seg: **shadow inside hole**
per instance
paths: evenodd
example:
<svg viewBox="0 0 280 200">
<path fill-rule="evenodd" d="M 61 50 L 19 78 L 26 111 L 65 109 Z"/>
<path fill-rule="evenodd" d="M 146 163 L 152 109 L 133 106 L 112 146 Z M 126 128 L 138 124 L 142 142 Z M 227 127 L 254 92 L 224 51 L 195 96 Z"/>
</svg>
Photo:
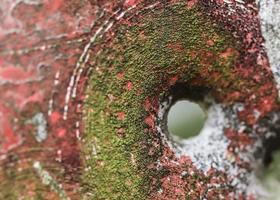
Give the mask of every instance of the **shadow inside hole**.
<svg viewBox="0 0 280 200">
<path fill-rule="evenodd" d="M 280 134 L 277 130 L 277 134 L 264 140 L 263 147 L 264 147 L 263 166 L 262 171 L 261 169 L 260 179 L 267 193 L 265 196 L 260 198 L 260 200 L 279 200 L 280 198 Z"/>
<path fill-rule="evenodd" d="M 276 154 L 280 154 L 280 133 L 277 133 L 276 136 L 269 137 L 269 138 L 264 141 L 264 145 L 265 149 L 264 157 L 263 159 L 264 167 L 268 168 L 273 162 L 275 159 Z M 280 161 L 279 162 L 279 170 L 280 168 Z M 280 175 L 280 170 L 279 173 Z M 280 158 L 278 159 L 280 160 Z"/>
<path fill-rule="evenodd" d="M 274 136 L 270 137 L 264 141 L 264 152 L 263 163 L 264 169 L 262 175 L 262 179 L 272 178 L 272 177 L 280 183 L 280 133 L 278 133 Z"/>
<path fill-rule="evenodd" d="M 205 100 L 205 97 L 209 96 L 211 91 L 210 88 L 195 86 L 189 86 L 185 83 L 181 82 L 177 82 L 173 87 L 171 87 L 167 94 L 167 97 L 172 97 L 172 100 L 171 105 L 175 103 L 176 101 L 184 99 L 187 99 L 194 102 L 203 102 L 209 106 L 210 106 L 210 103 Z"/>
</svg>

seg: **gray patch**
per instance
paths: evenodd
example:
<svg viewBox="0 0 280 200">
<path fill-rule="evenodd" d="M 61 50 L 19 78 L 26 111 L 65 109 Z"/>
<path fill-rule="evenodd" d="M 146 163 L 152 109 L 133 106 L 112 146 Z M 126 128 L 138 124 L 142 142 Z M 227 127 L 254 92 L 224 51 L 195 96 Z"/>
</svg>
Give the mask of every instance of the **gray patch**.
<svg viewBox="0 0 280 200">
<path fill-rule="evenodd" d="M 35 136 L 36 141 L 38 142 L 42 142 L 46 139 L 47 139 L 48 134 L 47 129 L 47 122 L 43 114 L 43 113 L 40 112 L 35 115 L 34 115 L 32 119 L 27 122 L 30 123 L 31 123 L 35 125 L 36 127 L 37 125 L 37 130 Z"/>
<path fill-rule="evenodd" d="M 267 51 L 270 64 L 272 70 L 277 84 L 278 92 L 278 96 L 280 96 L 280 1 L 276 0 L 257 0 L 257 2 L 259 6 L 259 13 L 261 21 L 261 27 L 262 33 L 265 39 L 265 46 Z"/>
</svg>

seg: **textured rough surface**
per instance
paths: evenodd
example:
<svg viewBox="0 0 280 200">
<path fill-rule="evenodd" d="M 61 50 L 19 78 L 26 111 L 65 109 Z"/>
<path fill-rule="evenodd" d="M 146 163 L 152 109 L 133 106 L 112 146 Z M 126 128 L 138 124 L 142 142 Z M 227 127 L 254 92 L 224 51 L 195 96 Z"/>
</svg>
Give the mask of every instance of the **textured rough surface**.
<svg viewBox="0 0 280 200">
<path fill-rule="evenodd" d="M 278 71 L 279 50 L 277 1 L 255 2 L 251 1 L 189 0 L 152 1 L 138 0 L 112 1 L 72 0 L 2 0 L 0 6 L 0 199 L 186 199 L 254 199 L 264 194 L 258 187 L 255 174 L 259 169 L 258 163 L 262 161 L 265 148 L 263 141 L 279 131 L 279 111 L 277 83 L 279 78 Z M 167 136 L 163 121 L 166 111 L 177 95 L 202 100 L 210 95 L 208 122 L 198 137 L 183 142 L 183 146 L 176 145 Z M 262 33 L 266 39 L 265 44 Z"/>
<path fill-rule="evenodd" d="M 138 13 L 138 19 L 129 20 L 124 24 L 120 24 L 114 31 L 117 36 L 113 41 L 103 39 L 107 42 L 101 44 L 102 48 L 92 64 L 99 70 L 93 70 L 92 76 L 89 82 L 87 106 L 86 110 L 90 110 L 86 124 L 87 128 L 85 141 L 90 147 L 93 140 L 98 147 L 97 155 L 89 160 L 87 165 L 92 167 L 88 171 L 88 185 L 93 184 L 93 198 L 120 198 L 129 199 L 133 193 L 138 200 L 147 197 L 150 192 L 152 197 L 157 199 L 168 198 L 176 198 L 175 195 L 179 198 L 184 198 L 190 185 L 181 186 L 177 188 L 180 193 L 172 194 L 176 190 L 167 180 L 173 178 L 173 184 L 180 180 L 181 172 L 191 173 L 186 166 L 185 156 L 176 158 L 166 145 L 161 141 L 161 137 L 155 129 L 159 97 L 164 95 L 176 82 L 193 85 L 194 89 L 199 84 L 203 85 L 205 83 L 197 83 L 193 77 L 200 75 L 202 70 L 209 75 L 204 82 L 220 87 L 215 80 L 211 81 L 212 72 L 206 68 L 211 65 L 213 71 L 223 79 L 229 75 L 229 69 L 235 54 L 233 49 L 225 59 L 219 59 L 219 55 L 231 48 L 235 48 L 230 36 L 201 15 L 202 10 L 198 8 L 189 9 L 181 2 L 164 6 L 159 5 Z M 171 171 L 168 166 L 172 163 L 178 163 L 178 171 Z M 121 188 L 122 193 L 112 192 L 112 188 Z M 213 59 L 201 61 L 202 57 L 207 55 Z M 209 39 L 216 37 L 212 45 L 207 44 Z M 168 161 L 164 159 L 167 155 L 170 157 Z M 201 54 L 196 54 L 195 51 L 201 51 Z M 100 180 L 95 183 L 90 180 Z M 177 28 L 177 33 L 172 32 Z M 163 190 L 162 194 L 157 192 Z M 203 28 L 204 24 L 208 29 Z M 138 191 L 142 193 L 138 195 Z"/>
<path fill-rule="evenodd" d="M 271 68 L 274 74 L 275 79 L 277 83 L 278 89 L 280 92 L 280 73 L 279 75 L 280 67 L 280 56 L 279 52 L 280 48 L 280 17 L 279 13 L 280 5 L 279 1 L 264 1 L 260 0 L 256 3 L 258 3 L 260 11 L 261 25 L 261 29 L 264 37 L 266 41 L 265 42 L 265 46 L 268 53 Z"/>
</svg>

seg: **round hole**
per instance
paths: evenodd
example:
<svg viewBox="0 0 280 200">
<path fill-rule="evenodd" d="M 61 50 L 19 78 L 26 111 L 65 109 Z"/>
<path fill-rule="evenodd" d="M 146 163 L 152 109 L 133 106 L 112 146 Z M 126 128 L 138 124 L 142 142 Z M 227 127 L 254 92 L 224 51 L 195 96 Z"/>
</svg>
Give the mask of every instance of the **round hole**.
<svg viewBox="0 0 280 200">
<path fill-rule="evenodd" d="M 205 110 L 197 103 L 191 101 L 185 100 L 180 100 L 173 104 L 170 108 L 167 117 L 167 127 L 170 135 L 175 141 L 179 141 L 183 139 L 185 139 L 198 135 L 204 125 L 207 116 Z"/>
</svg>

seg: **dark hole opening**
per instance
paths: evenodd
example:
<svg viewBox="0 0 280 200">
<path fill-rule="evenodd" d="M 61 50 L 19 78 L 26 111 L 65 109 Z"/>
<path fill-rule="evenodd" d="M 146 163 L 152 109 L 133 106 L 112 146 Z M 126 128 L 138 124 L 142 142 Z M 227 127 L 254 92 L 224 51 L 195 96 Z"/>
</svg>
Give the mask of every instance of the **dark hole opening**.
<svg viewBox="0 0 280 200">
<path fill-rule="evenodd" d="M 205 87 L 193 86 L 189 86 L 185 83 L 178 82 L 180 83 L 177 83 L 172 87 L 171 88 L 167 94 L 167 97 L 172 96 L 172 104 L 181 99 L 187 99 L 194 102 L 201 102 L 205 101 L 205 95 L 206 97 L 209 93 L 210 95 L 210 89 Z"/>
<path fill-rule="evenodd" d="M 264 144 L 265 150 L 263 162 L 265 167 L 268 167 L 273 161 L 273 156 L 275 152 L 280 151 L 280 133 L 278 133 L 274 136 L 270 137 L 264 141 Z"/>
</svg>

